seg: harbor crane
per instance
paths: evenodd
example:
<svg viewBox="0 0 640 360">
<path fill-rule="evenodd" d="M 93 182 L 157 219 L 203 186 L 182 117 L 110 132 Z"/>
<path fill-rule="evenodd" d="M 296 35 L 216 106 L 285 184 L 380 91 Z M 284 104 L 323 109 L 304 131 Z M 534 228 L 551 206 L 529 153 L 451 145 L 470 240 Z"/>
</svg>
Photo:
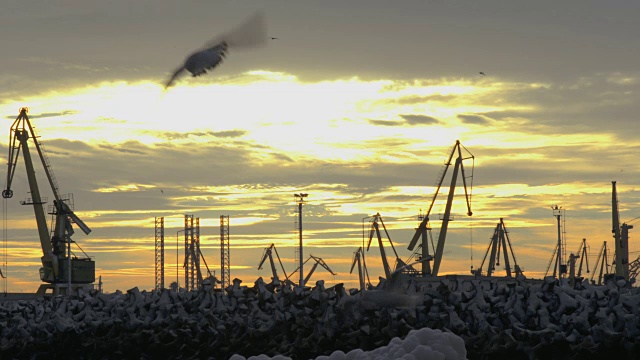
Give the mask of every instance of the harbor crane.
<svg viewBox="0 0 640 360">
<path fill-rule="evenodd" d="M 638 258 L 629 264 L 629 283 L 634 284 L 638 275 L 640 271 L 640 255 Z"/>
<path fill-rule="evenodd" d="M 604 241 L 598 256 L 596 260 L 596 269 L 600 268 L 599 269 L 598 274 L 598 280 L 597 284 L 600 285 L 602 284 L 603 277 L 610 273 L 610 267 L 608 259 L 607 243 L 608 242 Z M 593 284 L 595 278 L 596 270 L 592 274 L 590 279 Z"/>
<path fill-rule="evenodd" d="M 469 189 L 467 187 L 467 178 L 463 163 L 464 160 L 471 159 L 474 161 L 474 157 L 462 144 L 457 140 L 451 151 L 447 161 L 441 171 L 437 185 L 436 191 L 433 197 L 427 212 L 417 228 L 415 233 L 408 246 L 408 250 L 415 251 L 418 239 L 423 238 L 423 243 L 420 247 L 422 251 L 418 261 L 422 263 L 422 276 L 428 275 L 437 276 L 438 274 L 443 255 L 448 226 L 451 219 L 451 210 L 458 174 L 460 172 L 464 187 L 467 209 L 467 215 L 472 217 L 471 204 L 471 196 L 472 180 Z M 430 214 L 446 175 L 448 169 L 454 156 L 457 153 L 449 190 L 436 249 L 433 258 L 434 264 L 431 270 L 428 262 L 430 259 L 425 233 L 429 227 Z M 470 156 L 464 157 L 462 152 L 462 147 Z M 473 165 L 469 178 L 473 179 Z"/>
<path fill-rule="evenodd" d="M 500 253 L 503 252 L 503 261 L 505 268 L 507 278 L 513 278 L 510 261 L 510 256 L 513 261 L 515 276 L 516 278 L 524 275 L 516 261 L 511 242 L 508 236 L 508 232 L 502 218 L 501 217 L 494 231 L 489 247 L 488 247 L 482 262 L 479 268 L 472 273 L 479 276 L 482 275 L 482 269 L 489 253 L 490 253 L 489 262 L 487 266 L 486 276 L 491 277 L 497 266 L 500 266 Z"/>
<path fill-rule="evenodd" d="M 435 248 L 432 231 L 431 227 L 427 224 L 426 228 L 421 230 L 421 237 L 422 239 L 421 244 L 418 245 L 416 249 L 407 260 L 406 263 L 410 264 L 418 259 L 422 266 L 421 274 L 431 274 L 431 270 L 430 263 L 433 259 L 433 256 L 429 254 L 429 245 L 431 245 L 431 249 L 434 254 L 435 252 Z M 424 219 L 424 215 L 421 208 L 418 217 L 418 223 L 420 224 Z M 416 274 L 419 273 L 413 269 L 410 271 Z M 422 248 L 423 250 L 418 253 L 418 250 Z"/>
<path fill-rule="evenodd" d="M 188 247 L 188 254 L 186 254 L 183 264 L 183 268 L 187 269 L 189 265 L 190 259 L 201 259 L 203 262 L 207 271 L 207 279 L 212 287 L 214 287 L 218 284 L 221 283 L 210 270 L 207 263 L 205 258 L 199 246 L 193 242 L 191 242 Z M 201 270 L 199 265 L 199 261 L 194 262 L 199 266 L 194 266 L 198 286 L 203 286 L 205 278 L 204 278 Z M 188 285 L 188 281 L 187 281 L 185 285 Z"/>
<path fill-rule="evenodd" d="M 321 266 L 324 268 L 330 273 L 335 276 L 338 275 L 332 271 L 322 258 L 314 256 L 310 254 L 308 258 L 301 265 L 301 266 L 305 264 L 310 260 L 314 260 L 315 262 L 311 269 L 307 275 L 303 280 L 303 284 L 306 284 L 309 280 L 319 264 Z M 292 275 L 299 271 L 300 267 L 299 267 L 293 271 L 290 275 Z M 287 279 L 285 280 L 288 280 L 288 276 Z"/>
<path fill-rule="evenodd" d="M 590 273 L 588 258 L 588 247 L 586 242 L 586 238 L 583 238 L 583 241 L 577 253 L 578 253 L 580 258 L 580 262 L 577 274 L 577 277 L 581 277 L 583 267 L 583 263 L 586 264 L 586 273 Z"/>
<path fill-rule="evenodd" d="M 272 273 L 272 278 L 274 283 L 279 283 L 279 279 L 276 268 L 275 262 L 273 256 L 273 252 L 275 252 L 278 261 L 286 278 L 290 277 L 287 275 L 283 265 L 276 248 L 275 249 L 275 244 L 272 243 L 269 247 L 265 248 L 260 262 L 257 270 L 261 270 L 263 265 L 267 258 L 269 259 L 271 269 Z"/>
<path fill-rule="evenodd" d="M 638 275 L 640 272 L 640 256 L 635 260 L 629 263 L 629 282 L 630 284 L 634 284 Z M 640 217 L 636 217 L 626 222 L 628 229 L 629 228 L 628 224 L 636 220 L 640 220 Z"/>
<path fill-rule="evenodd" d="M 57 295 L 70 294 L 78 289 L 90 287 L 95 280 L 95 262 L 70 238 L 74 234 L 73 223 L 88 235 L 92 230 L 73 212 L 73 202 L 71 196 L 62 196 L 42 144 L 38 139 L 27 115 L 27 107 L 21 109 L 19 115 L 11 126 L 6 187 L 2 192 L 3 198 L 10 198 L 14 195 L 11 187 L 19 155 L 22 150 L 31 197 L 25 201 L 21 201 L 21 205 L 32 205 L 34 210 L 39 238 L 43 254 L 41 258 L 42 266 L 39 271 L 41 280 L 43 282 L 36 293 L 41 296 L 46 294 Z M 48 199 L 41 196 L 36 176 L 28 139 L 32 139 L 54 196 L 53 205 L 49 213 L 53 216 L 51 232 L 47 224 L 44 205 Z M 84 257 L 77 256 L 71 251 L 73 243 L 83 252 Z"/>
<path fill-rule="evenodd" d="M 556 259 L 556 255 L 558 247 L 557 243 L 546 269 L 545 273 L 545 277 L 549 275 L 549 272 L 551 268 L 551 265 L 554 264 L 554 260 Z M 555 271 L 557 268 L 558 267 L 554 267 L 554 272 L 553 276 L 555 277 Z M 557 265 L 557 262 L 556 263 Z"/>
<path fill-rule="evenodd" d="M 400 259 L 395 249 L 395 248 L 380 214 L 378 213 L 372 217 L 370 230 L 369 233 L 369 238 L 367 246 L 367 251 L 369 251 L 374 234 L 375 234 L 378 240 L 382 262 L 383 268 L 385 274 L 386 280 L 390 278 L 392 272 L 396 269 L 406 265 L 405 262 Z M 390 245 L 394 253 L 396 258 L 395 268 L 393 271 L 389 265 L 385 249 L 383 244 L 382 237 L 380 231 L 380 225 L 381 225 L 386 235 Z"/>
<path fill-rule="evenodd" d="M 629 281 L 629 260 L 628 237 L 629 230 L 633 228 L 633 226 L 626 223 L 620 224 L 617 193 L 616 186 L 616 181 L 612 181 L 612 231 L 615 242 L 615 255 L 614 259 L 615 269 L 615 275 Z"/>
<path fill-rule="evenodd" d="M 350 275 L 352 273 L 356 265 L 357 265 L 360 290 L 363 291 L 366 289 L 365 280 L 365 275 L 368 280 L 368 273 L 365 262 L 363 261 L 364 257 L 363 247 L 359 247 L 357 251 L 354 252 L 352 264 L 350 271 Z M 366 283 L 368 284 L 371 282 L 367 281 Z"/>
</svg>

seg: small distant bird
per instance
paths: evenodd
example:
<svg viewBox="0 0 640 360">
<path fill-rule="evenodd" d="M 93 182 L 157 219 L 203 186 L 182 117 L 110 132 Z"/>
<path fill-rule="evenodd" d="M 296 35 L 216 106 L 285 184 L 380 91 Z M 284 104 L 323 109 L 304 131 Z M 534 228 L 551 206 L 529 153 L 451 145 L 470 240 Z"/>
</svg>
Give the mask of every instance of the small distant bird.
<svg viewBox="0 0 640 360">
<path fill-rule="evenodd" d="M 216 38 L 206 44 L 204 48 L 197 51 L 189 55 L 181 66 L 175 70 L 165 85 L 165 90 L 173 85 L 178 76 L 185 70 L 189 71 L 193 78 L 204 74 L 221 64 L 227 55 L 229 49 L 233 48 L 254 47 L 266 43 L 266 22 L 263 13 L 259 11 L 235 29 Z"/>
<path fill-rule="evenodd" d="M 164 193 L 163 189 L 160 189 L 162 194 L 164 194 Z"/>
<path fill-rule="evenodd" d="M 480 75 L 485 76 L 487 75 L 483 72 L 479 72 Z"/>
<path fill-rule="evenodd" d="M 279 38 L 275 37 L 271 37 L 271 40 L 276 40 Z"/>
</svg>

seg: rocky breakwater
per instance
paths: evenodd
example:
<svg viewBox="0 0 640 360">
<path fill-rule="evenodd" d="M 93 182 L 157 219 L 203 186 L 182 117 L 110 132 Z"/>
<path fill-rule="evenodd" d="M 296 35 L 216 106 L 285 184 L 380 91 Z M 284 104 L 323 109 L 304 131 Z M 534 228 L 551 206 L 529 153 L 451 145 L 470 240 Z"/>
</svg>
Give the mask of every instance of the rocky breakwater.
<svg viewBox="0 0 640 360">
<path fill-rule="evenodd" d="M 67 358 L 198 359 L 203 358 L 228 359 L 232 356 L 282 355 L 294 359 L 309 359 L 339 351 L 346 352 L 356 349 L 368 351 L 387 345 L 395 337 L 405 337 L 412 329 L 431 328 L 453 333 L 464 339 L 469 359 L 521 358 L 525 359 L 548 358 L 551 353 L 568 358 L 595 358 L 605 353 L 622 359 L 637 356 L 640 342 L 640 290 L 619 282 L 611 282 L 604 286 L 593 286 L 583 282 L 573 286 L 561 286 L 553 278 L 539 282 L 461 279 L 442 278 L 419 287 L 413 284 L 391 291 L 380 285 L 378 289 L 361 292 L 345 289 L 341 284 L 326 288 L 321 280 L 313 287 L 300 288 L 287 284 L 266 283 L 260 278 L 250 287 L 237 280 L 224 291 L 141 291 L 137 288 L 109 294 L 83 293 L 76 297 L 0 302 L 0 358 Z"/>
</svg>

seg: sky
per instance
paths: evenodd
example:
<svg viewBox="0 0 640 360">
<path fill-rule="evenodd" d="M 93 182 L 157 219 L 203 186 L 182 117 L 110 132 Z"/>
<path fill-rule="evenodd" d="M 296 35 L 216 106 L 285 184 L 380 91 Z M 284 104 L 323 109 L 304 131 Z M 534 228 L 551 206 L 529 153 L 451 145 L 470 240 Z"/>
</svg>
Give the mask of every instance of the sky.
<svg viewBox="0 0 640 360">
<path fill-rule="evenodd" d="M 88 236 L 77 230 L 73 239 L 95 263 L 105 291 L 155 288 L 155 218 L 165 217 L 165 287 L 177 278 L 183 286 L 183 233 L 185 213 L 200 219 L 200 245 L 210 270 L 220 276 L 220 215 L 229 216 L 231 276 L 251 285 L 258 277 L 271 278 L 269 266 L 257 269 L 265 248 L 274 243 L 288 274 L 295 269 L 298 238 L 296 193 L 309 193 L 303 208 L 303 255 L 322 258 L 336 275 L 318 267 L 310 280 L 357 287 L 358 272 L 350 273 L 354 251 L 368 243 L 369 217 L 379 213 L 389 233 L 382 238 L 390 263 L 396 261 L 389 240 L 403 261 L 412 256 L 407 247 L 419 222 L 418 215 L 430 207 L 439 181 L 444 180 L 429 217 L 436 240 L 452 173 L 440 175 L 453 145 L 459 140 L 470 157 L 464 161 L 473 216 L 467 216 L 462 181 L 458 180 L 439 274 L 467 274 L 480 266 L 498 221 L 504 220 L 518 265 L 528 277 L 540 278 L 546 273 L 557 242 L 557 224 L 551 206 L 562 206 L 562 226 L 567 252 L 577 252 L 583 239 L 587 240 L 591 272 L 605 240 L 612 250 L 612 181 L 616 181 L 621 221 L 633 225 L 640 215 L 639 141 L 640 85 L 639 3 L 586 1 L 288 1 L 65 1 L 37 2 L 10 0 L 0 4 L 0 84 L 1 146 L 7 159 L 10 128 L 23 106 L 27 108 L 62 194 L 73 194 L 75 213 L 93 230 Z M 23 159 L 19 159 L 12 184 L 13 198 L 3 200 L 3 291 L 29 293 L 38 289 L 41 251 L 32 207 L 19 204 L 30 196 Z M 226 61 L 202 77 L 183 76 L 165 92 L 164 83 L 185 58 L 211 40 L 237 26 L 258 10 L 265 14 L 269 40 L 263 47 L 230 49 Z M 384 274 L 376 238 L 365 255 L 372 283 Z M 35 166 L 42 196 L 54 199 L 40 163 Z M 630 262 L 639 257 L 640 249 L 633 228 L 630 234 Z M 176 261 L 176 237 L 180 243 Z"/>
</svg>

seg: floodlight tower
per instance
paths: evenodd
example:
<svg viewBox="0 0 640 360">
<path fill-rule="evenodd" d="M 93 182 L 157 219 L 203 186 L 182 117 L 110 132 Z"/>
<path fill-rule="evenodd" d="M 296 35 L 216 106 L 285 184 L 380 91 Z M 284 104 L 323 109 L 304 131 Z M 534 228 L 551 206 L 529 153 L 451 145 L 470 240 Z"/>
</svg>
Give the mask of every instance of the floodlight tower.
<svg viewBox="0 0 640 360">
<path fill-rule="evenodd" d="M 560 220 L 563 211 L 562 207 L 556 205 L 552 208 L 553 212 L 553 216 L 557 218 L 557 231 L 558 235 L 557 254 L 557 265 L 556 270 L 557 268 L 558 279 L 560 279 L 566 271 L 566 266 L 563 265 L 563 248 L 561 226 L 561 220 Z"/>
<path fill-rule="evenodd" d="M 165 274 L 164 267 L 165 252 L 164 221 L 164 217 L 156 217 L 155 220 L 155 289 L 160 290 L 164 289 L 164 278 Z"/>
<path fill-rule="evenodd" d="M 229 215 L 220 215 L 220 238 L 221 260 L 221 268 L 222 286 L 223 292 L 226 287 L 231 286 L 230 273 L 230 249 L 229 226 Z"/>
<path fill-rule="evenodd" d="M 305 202 L 305 200 L 308 195 L 307 193 L 300 193 L 294 194 L 294 198 L 298 206 L 298 219 L 299 241 L 299 261 L 300 265 L 299 269 L 300 277 L 299 286 L 302 287 L 305 285 L 303 267 L 304 262 L 303 261 L 303 252 L 302 229 L 302 208 Z"/>
</svg>

